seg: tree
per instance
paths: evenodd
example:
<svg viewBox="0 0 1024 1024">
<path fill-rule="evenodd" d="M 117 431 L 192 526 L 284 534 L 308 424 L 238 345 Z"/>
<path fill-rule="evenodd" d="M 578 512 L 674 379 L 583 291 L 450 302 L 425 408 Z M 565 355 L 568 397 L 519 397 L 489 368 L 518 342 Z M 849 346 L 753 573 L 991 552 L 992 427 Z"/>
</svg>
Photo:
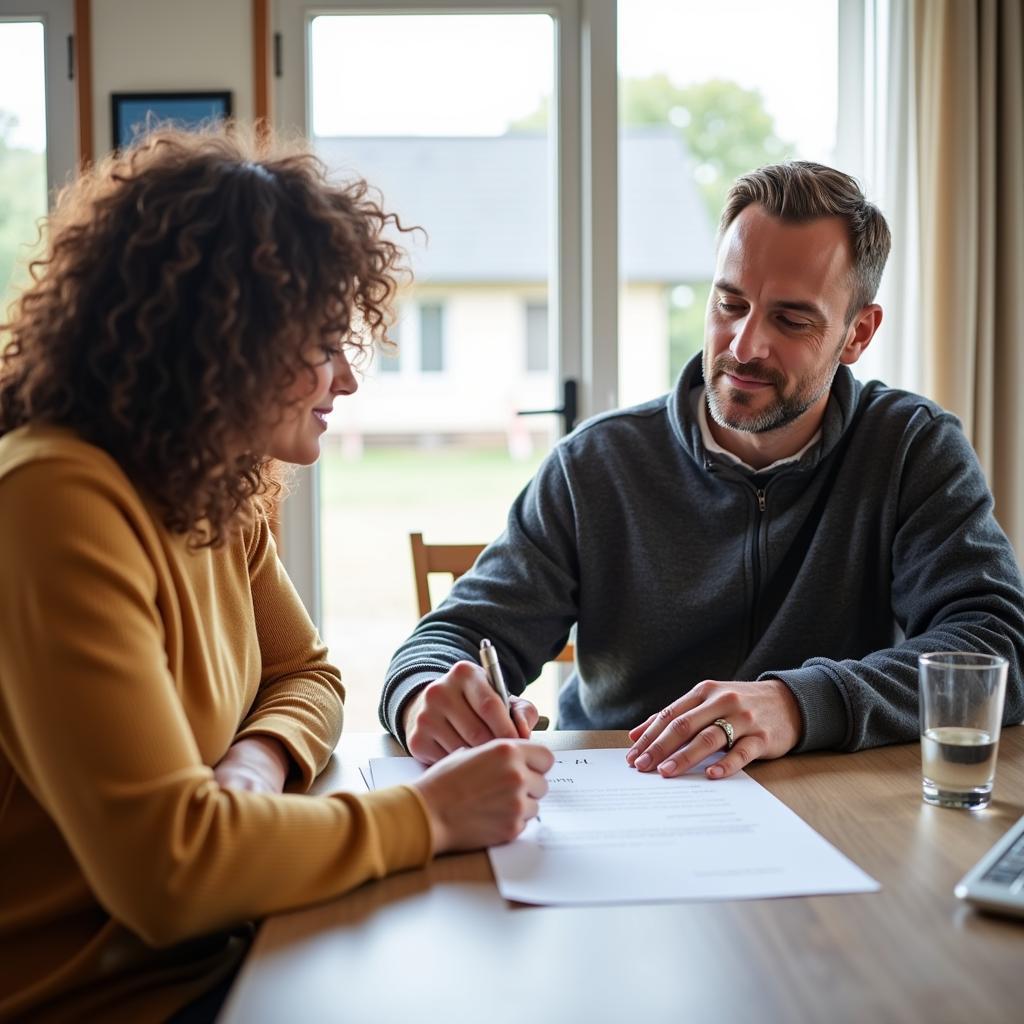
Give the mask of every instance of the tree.
<svg viewBox="0 0 1024 1024">
<path fill-rule="evenodd" d="M 660 73 L 642 78 L 626 78 L 620 82 L 620 122 L 623 127 L 661 125 L 672 125 L 680 132 L 694 164 L 694 176 L 712 224 L 717 223 L 728 188 L 738 176 L 757 167 L 793 157 L 794 147 L 780 138 L 760 92 L 720 78 L 686 86 L 676 86 L 665 73 Z M 672 379 L 690 356 L 701 348 L 703 337 L 703 314 L 711 282 L 687 282 L 685 287 L 673 291 L 688 300 L 685 304 L 669 302 L 670 375 Z M 509 125 L 509 131 L 545 130 L 550 122 L 550 102 L 546 96 L 536 110 Z"/>
<path fill-rule="evenodd" d="M 623 126 L 674 124 L 680 131 L 695 165 L 694 174 L 713 222 L 717 222 L 727 190 L 736 177 L 761 165 L 786 159 L 794 155 L 793 147 L 776 134 L 774 120 L 766 110 L 761 93 L 730 81 L 717 79 L 682 87 L 675 86 L 663 72 L 646 78 L 623 80 L 620 101 L 620 115 Z"/>
<path fill-rule="evenodd" d="M 672 125 L 678 129 L 695 164 L 694 173 L 712 220 L 717 221 L 728 187 L 737 176 L 764 164 L 790 158 L 794 152 L 793 146 L 777 136 L 773 117 L 765 109 L 763 97 L 759 91 L 745 88 L 732 81 L 716 79 L 681 87 L 676 85 L 663 72 L 643 78 L 625 78 L 620 84 L 620 123 L 624 126 Z M 544 97 L 534 111 L 510 123 L 507 130 L 514 132 L 546 130 L 550 122 L 550 97 Z"/>
<path fill-rule="evenodd" d="M 8 158 L 9 148 L 8 140 L 11 132 L 17 123 L 15 116 L 0 109 L 0 172 L 5 167 Z M 12 200 L 6 189 L 0 192 L 0 232 L 2 232 L 5 224 L 11 218 Z"/>
<path fill-rule="evenodd" d="M 23 268 L 32 246 L 38 241 L 38 219 L 46 213 L 46 173 L 45 154 L 10 145 L 11 133 L 17 123 L 13 115 L 0 110 L 0 323 L 5 319 L 8 305 L 25 274 Z"/>
<path fill-rule="evenodd" d="M 551 122 L 550 105 L 550 95 L 544 95 L 535 109 L 531 112 L 509 123 L 506 130 L 508 133 L 543 132 L 547 130 Z"/>
</svg>

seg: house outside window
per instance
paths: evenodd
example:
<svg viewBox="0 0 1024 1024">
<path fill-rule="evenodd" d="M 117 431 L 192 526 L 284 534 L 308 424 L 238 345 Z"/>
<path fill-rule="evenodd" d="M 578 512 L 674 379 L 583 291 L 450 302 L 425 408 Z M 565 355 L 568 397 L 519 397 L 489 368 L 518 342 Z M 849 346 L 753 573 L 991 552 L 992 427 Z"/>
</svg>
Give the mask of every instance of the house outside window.
<svg viewBox="0 0 1024 1024">
<path fill-rule="evenodd" d="M 445 370 L 444 335 L 444 308 L 441 304 L 433 303 L 427 304 L 420 304 L 420 368 L 422 372 L 441 372 Z"/>
<path fill-rule="evenodd" d="M 525 309 L 526 368 L 528 372 L 547 372 L 550 368 L 549 336 L 548 327 L 548 307 L 546 303 L 527 302 Z"/>
<path fill-rule="evenodd" d="M 402 353 L 403 355 L 401 324 L 401 314 L 398 318 L 388 329 L 388 335 L 397 347 L 388 349 L 382 349 L 377 355 L 379 372 L 384 374 L 399 373 L 402 367 Z"/>
</svg>

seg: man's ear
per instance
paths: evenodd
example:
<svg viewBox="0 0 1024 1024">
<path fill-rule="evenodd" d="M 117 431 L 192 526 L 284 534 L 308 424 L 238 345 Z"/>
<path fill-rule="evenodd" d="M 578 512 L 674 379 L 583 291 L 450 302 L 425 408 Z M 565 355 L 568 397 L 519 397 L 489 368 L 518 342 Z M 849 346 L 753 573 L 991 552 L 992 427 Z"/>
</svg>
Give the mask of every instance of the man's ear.
<svg viewBox="0 0 1024 1024">
<path fill-rule="evenodd" d="M 847 331 L 847 338 L 840 355 L 840 362 L 847 365 L 857 362 L 870 343 L 883 318 L 883 311 L 881 306 L 877 304 L 869 304 L 859 310 Z"/>
</svg>

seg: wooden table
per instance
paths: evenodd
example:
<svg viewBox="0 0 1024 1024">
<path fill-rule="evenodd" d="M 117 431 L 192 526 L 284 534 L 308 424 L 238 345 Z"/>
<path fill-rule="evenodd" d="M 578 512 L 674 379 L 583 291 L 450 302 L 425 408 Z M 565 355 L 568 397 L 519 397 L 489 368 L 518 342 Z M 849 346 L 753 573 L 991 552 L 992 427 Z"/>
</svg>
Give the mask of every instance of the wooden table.
<svg viewBox="0 0 1024 1024">
<path fill-rule="evenodd" d="M 804 754 L 753 766 L 749 773 L 883 885 L 881 893 L 729 902 L 562 908 L 509 905 L 497 895 L 485 854 L 459 855 L 366 886 L 336 901 L 266 921 L 220 1020 L 228 1024 L 347 1022 L 354 1024 L 602 1024 L 606 1022 L 892 1022 L 978 1024 L 1024 1020 L 1024 924 L 981 915 L 954 898 L 952 887 L 972 863 L 1024 812 L 1024 727 L 1013 727 L 1001 739 L 994 804 L 983 813 L 938 809 L 921 802 L 919 747 L 910 745 L 843 755 Z M 363 788 L 354 766 L 370 757 L 398 751 L 392 740 L 354 734 L 343 739 L 339 758 L 318 781 L 322 789 Z M 625 733 L 550 733 L 543 737 L 554 749 L 625 745 Z"/>
</svg>

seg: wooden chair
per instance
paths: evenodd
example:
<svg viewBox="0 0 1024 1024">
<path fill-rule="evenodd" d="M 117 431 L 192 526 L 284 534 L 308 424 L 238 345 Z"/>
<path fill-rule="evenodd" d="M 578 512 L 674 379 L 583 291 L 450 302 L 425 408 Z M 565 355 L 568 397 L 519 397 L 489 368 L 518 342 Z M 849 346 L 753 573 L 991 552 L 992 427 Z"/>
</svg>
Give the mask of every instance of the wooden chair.
<svg viewBox="0 0 1024 1024">
<path fill-rule="evenodd" d="M 472 566 L 485 545 L 481 544 L 426 544 L 421 533 L 410 533 L 410 540 L 419 613 L 422 618 L 432 609 L 429 587 L 429 576 L 436 573 L 450 575 L 454 581 L 467 572 Z M 571 643 L 566 645 L 554 660 L 563 663 L 572 663 L 574 659 L 574 649 Z"/>
</svg>

